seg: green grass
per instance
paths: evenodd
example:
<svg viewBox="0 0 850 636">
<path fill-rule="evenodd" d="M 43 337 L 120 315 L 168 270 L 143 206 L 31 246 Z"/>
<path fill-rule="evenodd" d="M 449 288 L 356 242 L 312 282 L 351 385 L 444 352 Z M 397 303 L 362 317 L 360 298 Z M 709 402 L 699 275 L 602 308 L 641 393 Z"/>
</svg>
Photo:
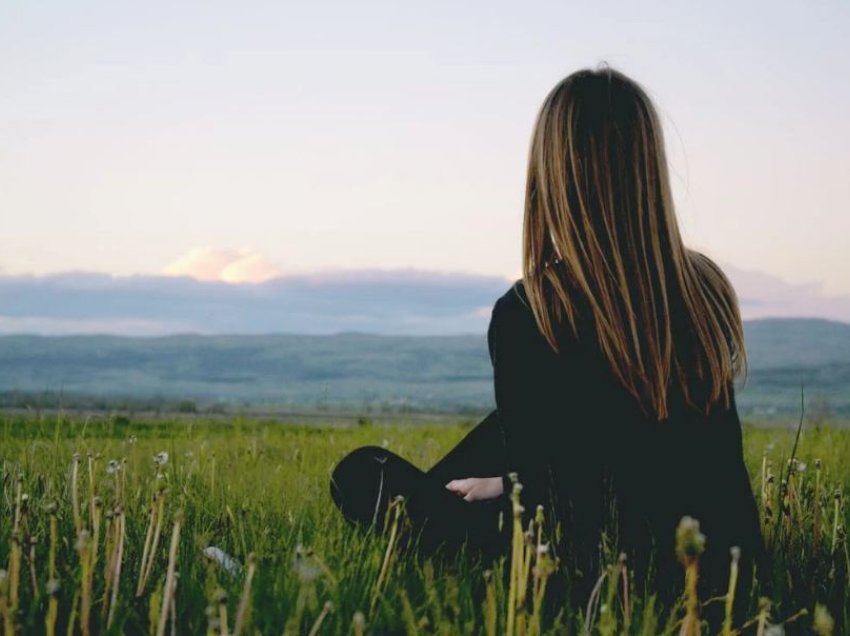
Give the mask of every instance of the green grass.
<svg viewBox="0 0 850 636">
<path fill-rule="evenodd" d="M 175 559 L 175 633 L 192 634 L 220 628 L 223 611 L 232 633 L 250 561 L 254 563 L 244 633 L 308 633 L 321 615 L 318 633 L 357 633 L 355 615 L 362 611 L 366 633 L 485 633 L 494 619 L 497 633 L 505 632 L 509 590 L 504 583 L 511 562 L 500 563 L 486 584 L 483 565 L 464 559 L 425 561 L 388 551 L 388 537 L 367 535 L 350 528 L 335 510 L 328 494 L 328 476 L 335 462 L 357 445 L 382 444 L 426 468 L 465 434 L 462 426 L 407 426 L 311 427 L 238 420 L 227 422 L 182 421 L 138 421 L 8 417 L 0 419 L 0 472 L 3 512 L 0 521 L 0 605 L 7 626 L 23 633 L 43 633 L 49 612 L 50 502 L 57 506 L 56 581 L 56 631 L 65 634 L 71 620 L 83 631 L 85 580 L 90 580 L 91 606 L 88 620 L 92 633 L 157 633 L 175 519 L 181 519 Z M 850 627 L 847 585 L 847 497 L 850 492 L 850 430 L 804 430 L 798 454 L 807 467 L 790 478 L 784 507 L 778 500 L 779 482 L 793 443 L 793 432 L 747 428 L 745 435 L 747 462 L 764 519 L 763 489 L 774 512 L 766 527 L 773 566 L 770 605 L 762 619 L 811 633 L 818 605 L 830 612 L 837 635 Z M 126 525 L 121 572 L 112 626 L 106 630 L 104 586 L 108 547 L 117 545 L 103 514 L 121 504 Z M 629 610 L 631 633 L 678 633 L 684 609 L 656 616 L 651 600 L 631 592 Z M 164 488 L 164 514 L 158 546 L 152 554 L 150 575 L 139 597 L 136 593 L 153 494 Z M 100 498 L 97 556 L 90 578 L 80 564 L 92 562 L 93 540 L 80 542 L 75 525 L 72 480 L 75 453 L 79 454 L 78 490 L 80 526 L 92 531 L 90 455 L 95 495 Z M 592 626 L 595 633 L 626 632 L 621 591 L 603 586 L 600 610 Z M 585 607 L 571 607 L 558 599 L 546 598 L 555 611 L 542 614 L 544 632 L 581 633 Z M 241 572 L 232 576 L 201 554 L 210 544 L 220 548 L 243 564 Z M 127 459 L 116 476 L 107 473 L 108 461 Z M 534 620 L 530 602 L 520 610 L 530 631 Z M 762 483 L 763 457 L 775 477 L 772 484 Z M 152 457 L 165 450 L 169 461 L 157 469 Z M 760 607 L 756 592 L 751 600 L 751 616 L 757 621 Z M 19 560 L 12 533 L 18 513 Z M 171 633 L 170 617 L 162 633 Z M 375 594 L 382 567 L 386 572 Z"/>
</svg>

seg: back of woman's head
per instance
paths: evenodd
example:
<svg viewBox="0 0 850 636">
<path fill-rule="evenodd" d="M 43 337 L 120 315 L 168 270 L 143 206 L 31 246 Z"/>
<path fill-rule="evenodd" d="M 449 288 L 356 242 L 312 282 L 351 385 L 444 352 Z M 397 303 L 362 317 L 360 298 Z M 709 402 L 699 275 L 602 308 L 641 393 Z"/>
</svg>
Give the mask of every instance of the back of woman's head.
<svg viewBox="0 0 850 636">
<path fill-rule="evenodd" d="M 523 284 L 538 326 L 552 347 L 557 350 L 559 326 L 566 321 L 575 331 L 578 306 L 588 308 L 599 347 L 617 378 L 648 413 L 660 420 L 669 416 L 667 398 L 675 382 L 688 402 L 705 410 L 721 398 L 728 405 L 732 379 L 746 367 L 743 331 L 735 291 L 720 269 L 707 257 L 684 246 L 676 220 L 659 117 L 645 91 L 628 77 L 606 66 L 597 71 L 581 70 L 563 79 L 547 96 L 540 111 L 531 143 L 526 192 L 523 251 Z M 692 389 L 698 379 L 706 389 L 699 400 Z"/>
</svg>

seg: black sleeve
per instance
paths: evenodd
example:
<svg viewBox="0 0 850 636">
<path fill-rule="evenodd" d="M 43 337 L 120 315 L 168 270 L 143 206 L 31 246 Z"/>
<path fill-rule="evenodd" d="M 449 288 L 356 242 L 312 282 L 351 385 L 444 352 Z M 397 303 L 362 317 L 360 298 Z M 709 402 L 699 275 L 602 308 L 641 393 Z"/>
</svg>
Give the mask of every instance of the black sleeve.
<svg viewBox="0 0 850 636">
<path fill-rule="evenodd" d="M 508 471 L 516 473 L 522 486 L 521 501 L 527 513 L 533 514 L 538 504 L 548 508 L 550 483 L 546 449 L 557 407 L 554 402 L 557 356 L 539 332 L 530 309 L 519 300 L 503 297 L 496 304 L 493 310 L 488 336 L 494 372 L 495 400 L 505 438 Z M 508 480 L 504 479 L 507 494 Z"/>
<path fill-rule="evenodd" d="M 733 542 L 742 548 L 744 559 L 748 558 L 762 575 L 767 571 L 767 554 L 762 534 L 758 508 L 744 456 L 742 425 L 738 416 L 734 388 L 730 381 L 728 388 L 731 398 L 731 408 L 729 412 L 732 454 L 729 475 L 731 483 L 730 494 L 731 504 L 734 508 L 734 516 L 737 522 L 733 535 Z"/>
</svg>

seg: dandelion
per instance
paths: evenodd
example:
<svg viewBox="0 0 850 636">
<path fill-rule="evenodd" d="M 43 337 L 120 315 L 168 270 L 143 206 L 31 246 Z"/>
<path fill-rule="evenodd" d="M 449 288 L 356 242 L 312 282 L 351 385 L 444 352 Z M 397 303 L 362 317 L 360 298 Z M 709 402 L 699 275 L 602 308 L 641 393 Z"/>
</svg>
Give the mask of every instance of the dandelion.
<svg viewBox="0 0 850 636">
<path fill-rule="evenodd" d="M 118 473 L 121 469 L 121 463 L 117 460 L 113 459 L 108 462 L 105 470 L 107 474 L 112 475 Z"/>
<path fill-rule="evenodd" d="M 700 531 L 699 521 L 689 516 L 684 516 L 680 522 L 676 532 L 676 552 L 680 561 L 686 563 L 690 560 L 699 556 L 704 551 L 706 538 Z"/>
<path fill-rule="evenodd" d="M 9 559 L 8 578 L 8 612 L 13 615 L 17 612 L 19 599 L 19 586 L 21 562 L 22 555 L 21 548 L 21 532 L 16 528 L 11 532 L 11 547 Z"/>
<path fill-rule="evenodd" d="M 361 636 L 364 632 L 366 623 L 364 614 L 362 611 L 358 611 L 354 614 L 352 622 L 353 630 L 356 636 Z"/>
<path fill-rule="evenodd" d="M 163 466 L 168 462 L 169 458 L 169 454 L 165 451 L 161 451 L 154 456 L 154 463 L 158 466 Z"/>
<path fill-rule="evenodd" d="M 6 595 L 6 591 L 9 581 L 9 573 L 4 569 L 0 569 L 0 612 L 3 622 L 3 632 L 6 634 L 14 634 L 13 607 L 10 607 Z"/>
<path fill-rule="evenodd" d="M 485 579 L 486 589 L 485 614 L 484 623 L 485 621 L 485 633 L 489 636 L 495 636 L 497 629 L 497 619 L 496 592 L 493 574 L 492 570 L 486 570 L 483 574 Z"/>
<path fill-rule="evenodd" d="M 234 636 L 239 636 L 243 630 L 247 620 L 250 604 L 251 584 L 256 568 L 256 563 L 253 553 L 248 556 L 248 567 L 237 611 L 234 627 Z M 317 623 L 321 625 L 321 619 Z"/>
<path fill-rule="evenodd" d="M 50 598 L 47 613 L 45 617 L 45 632 L 47 636 L 54 636 L 55 632 L 55 625 L 58 614 L 58 596 L 60 588 L 58 581 L 52 579 L 47 582 L 47 591 Z"/>
<path fill-rule="evenodd" d="M 293 556 L 293 569 L 302 582 L 313 582 L 318 576 L 322 572 L 312 559 L 312 550 L 306 548 L 302 545 L 298 544 L 295 549 Z"/>
<path fill-rule="evenodd" d="M 164 591 L 164 599 L 162 605 L 157 632 L 157 636 L 164 636 L 170 608 L 173 607 L 176 584 L 176 562 L 179 543 L 182 513 L 178 510 L 175 520 L 171 539 Z M 227 625 L 225 617 L 224 624 Z"/>
<path fill-rule="evenodd" d="M 81 530 L 75 543 L 75 547 L 79 554 L 79 558 L 81 566 L 80 596 L 81 600 L 81 605 L 79 621 L 81 630 L 84 635 L 90 634 L 90 620 L 92 596 L 91 557 L 92 543 L 91 534 L 87 529 Z"/>
<path fill-rule="evenodd" d="M 683 516 L 676 530 L 676 554 L 685 569 L 686 603 L 686 614 L 683 620 L 680 635 L 685 636 L 692 636 L 700 633 L 698 609 L 699 605 L 697 590 L 699 557 L 704 552 L 706 539 L 700 531 L 699 522 L 690 516 Z"/>
<path fill-rule="evenodd" d="M 333 609 L 333 605 L 331 601 L 326 601 L 321 612 L 314 623 L 307 636 L 315 636 L 319 633 L 322 623 L 325 618 Z"/>
<path fill-rule="evenodd" d="M 238 575 L 242 569 L 242 565 L 234 558 L 216 546 L 208 546 L 201 551 L 206 558 L 216 563 L 226 572 L 231 575 Z"/>
<path fill-rule="evenodd" d="M 389 573 L 390 564 L 398 541 L 400 523 L 404 514 L 405 498 L 397 495 L 389 505 L 393 513 L 390 529 L 390 533 L 382 565 L 374 587 L 370 609 L 370 615 L 375 608 L 378 600 L 381 595 Z"/>
<path fill-rule="evenodd" d="M 757 623 L 757 634 L 764 635 L 768 626 L 768 620 L 770 612 L 770 600 L 766 597 L 760 597 L 759 602 L 759 612 L 756 619 Z"/>
<path fill-rule="evenodd" d="M 106 611 L 108 605 L 107 628 L 111 627 L 115 614 L 115 609 L 117 604 L 122 564 L 124 543 L 126 528 L 126 519 L 120 506 L 116 506 L 114 516 L 116 520 L 114 532 L 117 536 L 111 559 L 107 564 L 110 569 L 110 573 L 106 580 L 107 585 L 105 595 L 111 585 L 111 596 L 108 603 L 103 606 Z"/>
<path fill-rule="evenodd" d="M 820 636 L 830 636 L 833 634 L 835 622 L 826 607 L 818 603 L 815 607 L 813 622 L 813 630 Z"/>
<path fill-rule="evenodd" d="M 218 609 L 218 618 L 220 629 L 222 634 L 227 634 L 228 627 L 227 604 L 228 597 L 226 591 L 221 588 L 217 588 L 214 593 L 213 598 L 214 602 Z"/>
<path fill-rule="evenodd" d="M 165 495 L 165 491 L 161 491 L 153 497 L 150 507 L 150 513 L 140 567 L 139 579 L 137 585 L 136 594 L 137 598 L 142 595 L 145 585 L 149 577 L 153 565 L 154 555 L 156 554 L 161 532 L 164 513 Z"/>
<path fill-rule="evenodd" d="M 728 589 L 725 601 L 725 614 L 723 626 L 723 636 L 731 636 L 732 632 L 732 622 L 735 594 L 738 576 L 739 566 L 741 551 L 739 547 L 733 545 L 730 549 L 731 563 Z"/>
</svg>

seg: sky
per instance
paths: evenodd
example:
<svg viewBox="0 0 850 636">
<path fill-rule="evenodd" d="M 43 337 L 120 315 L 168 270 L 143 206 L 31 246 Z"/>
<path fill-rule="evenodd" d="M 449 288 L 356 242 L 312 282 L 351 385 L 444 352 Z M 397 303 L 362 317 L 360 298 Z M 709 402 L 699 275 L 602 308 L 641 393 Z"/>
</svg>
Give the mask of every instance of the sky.
<svg viewBox="0 0 850 636">
<path fill-rule="evenodd" d="M 405 268 L 514 278 L 520 270 L 522 204 L 528 143 L 536 112 L 546 93 L 564 74 L 605 61 L 643 84 L 658 106 L 663 122 L 678 214 L 686 243 L 732 266 L 833 295 L 850 294 L 850 12 L 847 0 L 812 2 L 476 2 L 215 2 L 10 0 L 0 7 L 0 276 L 82 271 L 116 275 L 189 275 L 206 281 L 252 282 L 322 271 Z"/>
</svg>

